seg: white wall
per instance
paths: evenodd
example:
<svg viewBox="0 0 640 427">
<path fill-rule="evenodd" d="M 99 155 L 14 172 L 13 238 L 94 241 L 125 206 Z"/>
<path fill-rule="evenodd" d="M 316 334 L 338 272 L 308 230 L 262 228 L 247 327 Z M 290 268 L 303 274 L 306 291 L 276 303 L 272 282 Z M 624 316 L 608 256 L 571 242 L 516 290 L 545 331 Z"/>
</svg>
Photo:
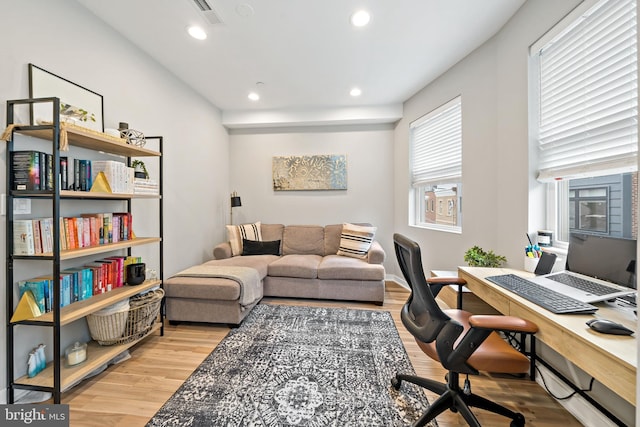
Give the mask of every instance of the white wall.
<svg viewBox="0 0 640 427">
<path fill-rule="evenodd" d="M 3 23 L 0 30 L 3 42 L 3 65 L 0 70 L 0 128 L 5 126 L 6 99 L 28 98 L 28 83 L 27 64 L 32 63 L 101 94 L 104 98 L 105 127 L 115 128 L 122 121 L 148 135 L 164 136 L 165 277 L 210 257 L 211 247 L 223 239 L 225 219 L 223 206 L 227 198 L 228 180 L 228 136 L 221 124 L 220 111 L 76 3 L 63 0 L 26 0 L 22 1 L 2 1 Z M 4 401 L 5 383 L 5 328 L 0 328 L 0 401 Z M 145 210 L 136 210 L 134 214 L 134 231 L 143 236 L 147 223 Z M 5 217 L 0 217 L 0 271 L 5 272 Z M 5 144 L 0 144 L 0 188 L 5 188 Z M 19 338 L 22 347 L 39 344 L 28 337 Z M 5 280 L 0 279 L 0 295 L 5 296 Z M 6 319 L 5 304 L 0 304 L 0 317 Z M 152 218 L 156 211 L 150 211 Z"/>
<path fill-rule="evenodd" d="M 318 224 L 322 225 L 346 222 L 368 222 L 378 227 L 376 238 L 383 246 L 387 254 L 386 266 L 392 265 L 392 221 L 393 210 L 390 202 L 393 198 L 393 165 L 391 161 L 393 154 L 393 130 L 391 125 L 355 125 L 347 127 L 318 127 L 308 128 L 232 131 L 230 137 L 230 188 L 237 191 L 242 200 L 242 207 L 234 209 L 234 223 L 261 221 L 265 223 L 300 224 Z M 348 189 L 343 191 L 274 191 L 272 187 L 272 156 L 309 155 L 314 154 L 347 154 Z"/>
<path fill-rule="evenodd" d="M 527 243 L 525 232 L 532 233 L 543 226 L 544 196 L 529 165 L 528 47 L 581 1 L 576 0 L 559 2 L 554 0 L 537 0 L 526 2 L 498 34 L 404 103 L 404 117 L 397 125 L 395 135 L 395 204 L 394 221 L 396 230 L 409 236 L 422 245 L 424 270 L 438 269 L 455 270 L 458 265 L 464 265 L 463 254 L 470 246 L 478 245 L 507 256 L 510 267 L 523 269 L 523 249 Z M 462 95 L 463 178 L 462 198 L 463 214 L 462 235 L 429 230 L 408 226 L 409 160 L 409 123 L 458 95 Z M 631 424 L 635 413 L 632 407 L 596 383 L 593 396 L 615 414 Z M 570 378 L 580 384 L 585 384 L 585 375 L 552 354 L 541 344 L 539 350 Z M 597 425 L 598 421 L 579 418 L 588 425 Z M 578 417 L 586 414 L 573 413 Z"/>
<path fill-rule="evenodd" d="M 526 244 L 525 233 L 536 231 L 527 228 L 541 219 L 540 214 L 536 220 L 529 220 L 528 123 L 527 89 L 528 85 L 528 47 L 580 1 L 537 0 L 526 2 L 523 6 L 498 34 L 407 101 L 404 105 L 404 117 L 397 125 L 395 135 L 394 221 L 396 230 L 415 239 L 423 247 L 423 262 L 426 270 L 437 269 L 455 270 L 458 265 L 464 265 L 463 254 L 470 246 L 478 245 L 506 256 L 511 267 L 523 268 L 523 249 Z M 409 126 L 411 122 L 458 95 L 462 96 L 463 179 L 462 188 L 462 235 L 408 226 L 409 168 Z"/>
</svg>

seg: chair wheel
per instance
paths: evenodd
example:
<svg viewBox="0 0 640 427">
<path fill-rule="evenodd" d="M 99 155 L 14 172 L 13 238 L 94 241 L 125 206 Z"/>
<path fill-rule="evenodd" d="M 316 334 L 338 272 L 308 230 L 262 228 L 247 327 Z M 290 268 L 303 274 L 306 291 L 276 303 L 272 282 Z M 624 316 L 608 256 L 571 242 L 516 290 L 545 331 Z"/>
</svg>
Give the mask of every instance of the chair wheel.
<svg viewBox="0 0 640 427">
<path fill-rule="evenodd" d="M 511 421 L 510 426 L 511 427 L 524 427 L 525 425 L 525 419 L 523 415 L 519 413 L 517 413 L 515 418 Z"/>
<path fill-rule="evenodd" d="M 394 388 L 395 390 L 399 390 L 401 386 L 401 379 L 400 381 L 397 377 L 393 377 L 391 380 L 391 384 Z"/>
</svg>

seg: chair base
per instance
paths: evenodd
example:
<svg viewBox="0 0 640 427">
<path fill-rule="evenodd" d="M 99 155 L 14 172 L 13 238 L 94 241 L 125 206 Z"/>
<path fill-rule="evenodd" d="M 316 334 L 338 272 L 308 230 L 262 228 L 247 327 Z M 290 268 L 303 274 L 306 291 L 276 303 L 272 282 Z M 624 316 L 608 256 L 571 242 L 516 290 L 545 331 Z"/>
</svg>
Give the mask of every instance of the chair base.
<svg viewBox="0 0 640 427">
<path fill-rule="evenodd" d="M 472 407 L 483 409 L 493 412 L 511 419 L 510 427 L 524 427 L 525 423 L 525 419 L 523 415 L 512 411 L 505 407 L 480 396 L 470 393 L 467 394 L 459 385 L 459 374 L 454 372 L 450 372 L 447 376 L 447 383 L 443 383 L 428 379 L 410 375 L 398 374 L 391 380 L 392 385 L 396 390 L 400 389 L 402 381 L 406 381 L 417 385 L 433 392 L 439 394 L 439 398 L 432 403 L 429 408 L 413 425 L 415 427 L 422 427 L 448 409 L 455 413 L 459 412 L 468 424 L 472 427 L 481 427 L 480 423 L 470 409 Z"/>
</svg>

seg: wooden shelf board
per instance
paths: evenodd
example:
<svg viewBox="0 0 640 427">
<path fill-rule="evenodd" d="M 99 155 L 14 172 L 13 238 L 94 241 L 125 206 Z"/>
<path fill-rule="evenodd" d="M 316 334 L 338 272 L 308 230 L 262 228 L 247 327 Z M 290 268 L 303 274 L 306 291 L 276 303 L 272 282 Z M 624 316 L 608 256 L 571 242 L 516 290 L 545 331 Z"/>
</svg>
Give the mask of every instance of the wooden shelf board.
<svg viewBox="0 0 640 427">
<path fill-rule="evenodd" d="M 86 316 L 101 309 L 109 306 L 119 301 L 132 296 L 161 284 L 161 280 L 148 280 L 139 285 L 133 286 L 126 285 L 112 290 L 103 294 L 95 295 L 88 299 L 82 301 L 78 301 L 64 307 L 60 311 L 60 325 L 63 326 Z M 53 312 L 49 312 L 35 318 L 27 319 L 28 322 L 53 322 Z"/>
<path fill-rule="evenodd" d="M 124 344 L 108 346 L 102 346 L 94 341 L 89 341 L 87 349 L 87 361 L 71 367 L 66 366 L 64 362 L 64 357 L 61 357 L 61 391 L 66 391 L 93 371 L 106 363 L 125 350 L 129 348 L 158 330 L 161 326 L 160 322 L 156 322 L 148 334 L 134 341 Z M 32 378 L 24 376 L 14 381 L 14 384 L 18 386 L 22 385 L 40 387 L 53 387 L 53 363 L 48 363 L 47 368 Z"/>
<path fill-rule="evenodd" d="M 60 199 L 110 199 L 117 200 L 140 199 L 159 199 L 162 197 L 158 194 L 124 193 L 110 193 L 96 192 L 82 191 L 60 190 Z M 53 196 L 53 192 L 49 191 L 24 191 L 12 190 L 10 194 L 14 197 L 43 198 L 50 198 Z"/>
<path fill-rule="evenodd" d="M 137 237 L 135 239 L 88 247 L 61 251 L 60 256 L 60 260 L 66 260 L 103 253 L 126 248 L 160 242 L 160 237 Z M 14 258 L 19 259 L 36 259 L 40 258 L 49 259 L 54 255 L 51 253 L 44 253 L 41 254 L 25 256 L 21 255 L 14 255 Z"/>
<path fill-rule="evenodd" d="M 66 127 L 69 144 L 75 146 L 130 157 L 147 157 L 152 156 L 157 157 L 162 156 L 160 152 L 135 146 L 135 145 L 126 144 L 125 139 L 113 137 L 109 135 L 78 127 Z M 53 139 L 53 129 L 24 130 L 17 128 L 16 132 L 26 135 L 49 140 Z"/>
</svg>

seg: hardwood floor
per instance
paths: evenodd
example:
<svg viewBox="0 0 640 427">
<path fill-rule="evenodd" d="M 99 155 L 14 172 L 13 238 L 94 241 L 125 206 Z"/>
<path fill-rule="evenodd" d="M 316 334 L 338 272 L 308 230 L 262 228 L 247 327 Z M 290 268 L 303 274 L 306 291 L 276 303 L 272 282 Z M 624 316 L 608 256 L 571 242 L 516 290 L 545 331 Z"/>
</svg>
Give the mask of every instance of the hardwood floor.
<svg viewBox="0 0 640 427">
<path fill-rule="evenodd" d="M 63 402 L 70 405 L 71 427 L 144 426 L 161 406 L 226 335 L 230 329 L 223 326 L 202 324 L 182 323 L 176 326 L 166 324 L 164 337 L 152 336 L 131 349 L 131 358 L 83 382 L 63 395 Z M 562 426 L 567 427 L 582 425 L 546 393 L 538 384 L 527 379 L 509 378 L 497 382 L 486 376 L 471 377 L 472 386 L 475 393 L 502 403 L 523 413 L 530 427 Z M 443 380 L 445 371 L 421 352 L 412 337 L 404 328 L 399 318 L 399 311 L 408 296 L 408 291 L 393 283 L 388 283 L 384 306 L 361 303 L 265 298 L 262 303 L 320 306 L 386 310 L 391 312 L 408 354 L 418 375 Z M 482 425 L 489 426 L 509 425 L 507 419 L 479 410 L 474 411 Z M 440 427 L 467 426 L 460 415 L 450 412 L 446 412 L 436 419 Z M 432 403 L 436 396 L 427 391 L 428 400 Z"/>
</svg>

